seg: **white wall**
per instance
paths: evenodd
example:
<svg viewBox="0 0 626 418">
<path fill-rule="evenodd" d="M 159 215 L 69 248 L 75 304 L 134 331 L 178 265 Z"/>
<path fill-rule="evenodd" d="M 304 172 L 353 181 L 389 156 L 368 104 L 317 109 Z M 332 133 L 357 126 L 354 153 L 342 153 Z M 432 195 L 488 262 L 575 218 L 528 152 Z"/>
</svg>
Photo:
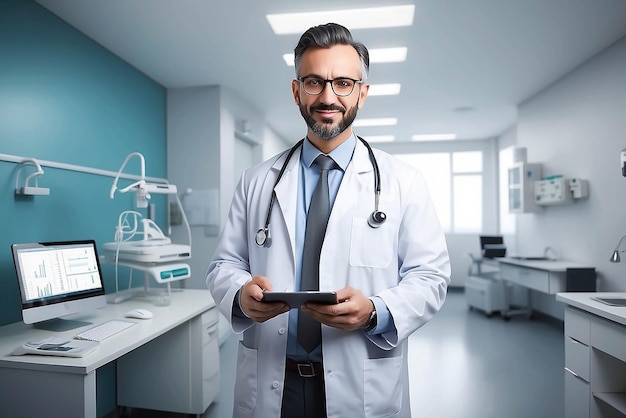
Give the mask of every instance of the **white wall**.
<svg viewBox="0 0 626 418">
<path fill-rule="evenodd" d="M 169 182 L 178 186 L 179 195 L 189 188 L 193 190 L 216 189 L 220 187 L 219 141 L 220 131 L 219 117 L 220 101 L 220 87 L 210 86 L 208 87 L 168 89 L 167 96 L 167 170 Z M 192 227 L 192 256 L 190 263 L 192 277 L 186 280 L 184 286 L 192 288 L 205 288 L 204 277 L 208 263 L 207 259 L 212 253 L 216 243 L 216 236 L 206 236 L 204 227 Z M 186 232 L 182 226 L 172 226 L 172 237 L 174 242 L 186 243 Z"/>
<path fill-rule="evenodd" d="M 540 214 L 518 214 L 516 242 L 520 253 L 534 253 L 547 246 L 555 247 L 564 258 L 594 266 L 600 275 L 599 291 L 626 291 L 626 263 L 612 264 L 608 260 L 617 242 L 626 232 L 626 218 L 624 208 L 626 200 L 626 178 L 622 177 L 619 160 L 620 151 L 626 146 L 626 37 L 545 90 L 520 105 L 517 129 L 517 145 L 527 147 L 528 161 L 543 164 L 543 176 L 560 174 L 589 180 L 590 194 L 588 199 L 564 206 L 547 207 Z"/>
<path fill-rule="evenodd" d="M 192 257 L 190 261 L 192 277 L 184 282 L 184 286 L 191 288 L 205 288 L 205 276 L 209 261 L 217 244 L 218 234 L 227 216 L 235 186 L 241 174 L 242 167 L 237 164 L 238 158 L 237 152 L 244 152 L 242 147 L 236 147 L 236 135 L 250 145 L 249 150 L 251 154 L 244 157 L 245 161 L 259 162 L 262 157 L 261 143 L 267 134 L 267 129 L 260 112 L 223 87 L 209 86 L 201 87 L 174 89 L 168 89 L 167 129 L 168 159 L 168 178 L 171 183 L 176 184 L 181 194 L 189 187 L 193 190 L 218 189 L 218 206 L 220 227 L 216 229 L 199 226 L 192 227 Z M 173 226 L 172 237 L 175 242 L 184 242 L 187 234 L 182 226 Z M 246 121 L 250 131 L 249 135 L 243 135 L 238 131 L 242 120 Z"/>
<path fill-rule="evenodd" d="M 294 145 L 300 138 L 293 138 L 292 142 L 288 142 L 284 140 L 275 133 L 270 127 L 266 127 L 264 131 L 262 149 L 263 152 L 262 159 L 265 160 L 277 154 Z M 303 130 L 305 126 L 303 121 Z"/>
</svg>

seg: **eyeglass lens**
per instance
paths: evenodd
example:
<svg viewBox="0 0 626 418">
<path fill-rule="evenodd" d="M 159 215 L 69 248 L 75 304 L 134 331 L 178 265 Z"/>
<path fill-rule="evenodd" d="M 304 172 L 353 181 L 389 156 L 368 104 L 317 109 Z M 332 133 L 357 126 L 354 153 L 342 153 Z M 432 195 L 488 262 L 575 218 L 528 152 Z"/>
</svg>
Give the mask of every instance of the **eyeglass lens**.
<svg viewBox="0 0 626 418">
<path fill-rule="evenodd" d="M 326 83 L 330 83 L 332 89 L 335 94 L 339 96 L 347 96 L 351 94 L 355 85 L 355 80 L 347 78 L 338 78 L 330 80 L 326 80 L 314 77 L 306 77 L 302 79 L 305 92 L 312 95 L 317 95 L 321 94 L 325 87 Z"/>
</svg>

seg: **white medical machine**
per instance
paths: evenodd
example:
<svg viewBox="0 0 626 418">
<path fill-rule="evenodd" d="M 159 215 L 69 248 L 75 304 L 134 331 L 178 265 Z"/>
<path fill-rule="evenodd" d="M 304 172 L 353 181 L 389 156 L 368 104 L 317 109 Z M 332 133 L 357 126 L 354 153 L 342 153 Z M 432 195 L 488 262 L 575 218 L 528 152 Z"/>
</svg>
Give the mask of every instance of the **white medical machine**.
<svg viewBox="0 0 626 418">
<path fill-rule="evenodd" d="M 134 152 L 127 156 L 119 170 L 110 190 L 110 196 L 113 200 L 116 190 L 121 193 L 132 192 L 136 193 L 136 208 L 148 208 L 148 201 L 153 194 L 174 195 L 187 230 L 188 240 L 187 244 L 172 243 L 170 237 L 166 236 L 155 222 L 136 211 L 124 211 L 119 215 L 115 233 L 115 240 L 103 244 L 105 260 L 116 265 L 116 295 L 118 291 L 118 266 L 120 265 L 143 271 L 146 276 L 151 276 L 160 284 L 166 283 L 169 294 L 169 283 L 191 277 L 190 267 L 186 262 L 191 256 L 191 231 L 177 192 L 177 186 L 166 183 L 150 183 L 146 180 L 145 171 L 145 160 L 142 154 Z M 132 157 L 138 157 L 141 162 L 141 176 L 138 180 L 125 187 L 118 189 L 118 182 L 123 169 Z M 147 292 L 147 282 L 143 285 Z"/>
</svg>

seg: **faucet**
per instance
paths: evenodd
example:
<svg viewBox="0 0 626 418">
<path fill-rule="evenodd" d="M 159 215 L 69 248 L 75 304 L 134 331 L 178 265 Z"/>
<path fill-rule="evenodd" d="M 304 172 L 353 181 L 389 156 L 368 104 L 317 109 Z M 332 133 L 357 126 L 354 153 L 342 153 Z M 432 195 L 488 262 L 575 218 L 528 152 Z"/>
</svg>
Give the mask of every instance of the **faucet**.
<svg viewBox="0 0 626 418">
<path fill-rule="evenodd" d="M 544 248 L 544 250 L 543 254 L 546 259 L 554 261 L 558 260 L 560 257 L 559 252 L 552 247 L 548 246 Z"/>
</svg>

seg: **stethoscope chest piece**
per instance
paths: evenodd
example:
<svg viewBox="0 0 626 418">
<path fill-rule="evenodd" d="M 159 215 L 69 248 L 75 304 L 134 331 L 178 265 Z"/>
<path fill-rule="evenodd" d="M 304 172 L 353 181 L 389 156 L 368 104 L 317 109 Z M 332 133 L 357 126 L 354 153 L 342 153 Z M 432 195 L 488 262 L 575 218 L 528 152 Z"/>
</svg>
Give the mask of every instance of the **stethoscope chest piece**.
<svg viewBox="0 0 626 418">
<path fill-rule="evenodd" d="M 375 210 L 370 216 L 368 219 L 368 225 L 373 228 L 377 228 L 381 226 L 386 220 L 386 215 L 383 211 Z"/>
<path fill-rule="evenodd" d="M 262 247 L 264 246 L 269 247 L 270 241 L 270 234 L 269 229 L 270 228 L 266 227 L 265 228 L 261 228 L 256 232 L 255 237 L 255 241 L 257 245 Z"/>
</svg>

